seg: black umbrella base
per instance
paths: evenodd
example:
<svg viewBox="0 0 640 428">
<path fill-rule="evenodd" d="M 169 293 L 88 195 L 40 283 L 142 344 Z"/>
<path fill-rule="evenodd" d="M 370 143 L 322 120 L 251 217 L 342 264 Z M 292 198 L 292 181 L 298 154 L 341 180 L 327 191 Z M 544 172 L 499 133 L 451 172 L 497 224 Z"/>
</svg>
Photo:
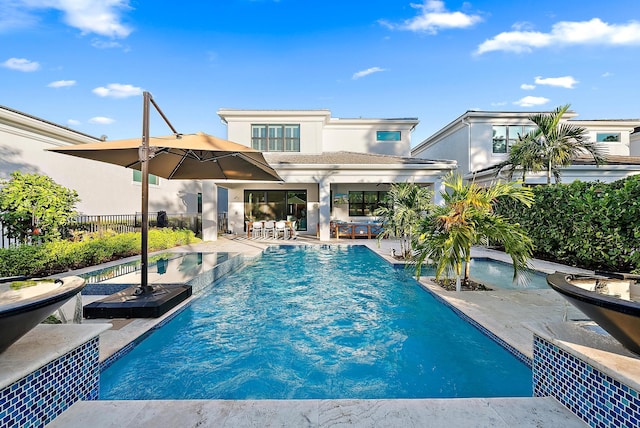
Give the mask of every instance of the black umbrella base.
<svg viewBox="0 0 640 428">
<path fill-rule="evenodd" d="M 189 285 L 154 285 L 151 290 L 142 294 L 135 294 L 139 286 L 133 286 L 99 300 L 83 306 L 83 316 L 88 319 L 97 318 L 155 318 L 159 317 L 185 300 L 192 295 L 192 287 Z"/>
</svg>

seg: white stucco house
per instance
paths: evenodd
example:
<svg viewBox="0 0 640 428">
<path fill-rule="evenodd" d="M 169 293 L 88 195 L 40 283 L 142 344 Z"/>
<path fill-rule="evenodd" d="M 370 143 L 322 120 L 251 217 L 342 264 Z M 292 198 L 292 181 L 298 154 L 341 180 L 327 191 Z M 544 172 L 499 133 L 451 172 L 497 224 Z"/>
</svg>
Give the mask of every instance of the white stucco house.
<svg viewBox="0 0 640 428">
<path fill-rule="evenodd" d="M 418 122 L 417 118 L 377 119 L 334 119 L 328 110 L 244 110 L 222 109 L 217 113 L 227 126 L 227 139 L 263 151 L 266 159 L 285 181 L 281 183 L 192 181 L 168 180 L 150 176 L 149 211 L 166 211 L 170 213 L 202 213 L 203 239 L 217 239 L 219 211 L 228 211 L 228 229 L 237 234 L 245 233 L 245 222 L 249 219 L 296 219 L 299 233 L 317 236 L 322 240 L 330 239 L 330 221 L 363 222 L 375 220 L 373 213 L 392 182 L 415 182 L 440 191 L 442 177 L 457 166 L 454 161 L 410 158 L 411 134 Z M 47 148 L 96 142 L 100 139 L 0 105 L 0 178 L 5 179 L 15 170 L 46 174 L 62 185 L 77 191 L 81 200 L 77 208 L 82 214 L 132 214 L 141 211 L 140 172 L 105 163 L 49 152 Z M 219 198 L 219 188 L 227 189 L 228 204 Z"/>
<path fill-rule="evenodd" d="M 7 107 L 0 106 L 0 179 L 7 179 L 12 172 L 18 170 L 27 173 L 35 173 L 47 175 L 60 185 L 77 191 L 81 200 L 77 207 L 80 213 L 91 215 L 124 214 L 133 214 L 141 211 L 141 177 L 139 172 L 101 162 L 83 159 L 46 151 L 46 149 L 60 146 L 100 142 L 100 139 Z M 172 181 L 150 176 L 149 211 L 166 211 L 170 213 L 197 213 L 202 186 L 200 182 Z"/>
<path fill-rule="evenodd" d="M 410 157 L 411 133 L 418 124 L 418 118 L 356 119 L 332 118 L 329 110 L 250 110 L 220 109 L 217 113 L 227 126 L 227 139 L 263 151 L 265 158 L 284 180 L 284 183 L 242 184 L 220 184 L 228 188 L 229 228 L 236 233 L 244 233 L 246 221 L 258 219 L 296 219 L 300 233 L 316 235 L 322 240 L 330 240 L 330 221 L 335 220 L 350 222 L 363 222 L 375 220 L 373 213 L 392 182 L 412 182 L 440 190 L 443 176 L 456 167 L 456 162 L 449 160 L 418 159 Z"/>
<path fill-rule="evenodd" d="M 518 139 L 518 133 L 522 135 L 532 129 L 534 125 L 528 118 L 533 112 L 502 112 L 469 110 L 411 149 L 411 156 L 429 159 L 452 159 L 457 162 L 459 171 L 468 179 L 474 179 L 479 183 L 489 183 L 495 179 L 497 171 L 493 166 L 507 159 L 509 147 Z M 600 145 L 607 158 L 609 163 L 597 167 L 587 159 L 576 160 L 571 166 L 561 169 L 561 181 L 567 183 L 577 180 L 611 182 L 640 172 L 640 139 L 634 129 L 640 127 L 640 119 L 620 120 L 578 120 L 574 111 L 568 111 L 562 119 L 575 125 L 586 128 L 590 139 Z M 544 174 L 529 174 L 526 183 L 534 184 L 547 182 Z"/>
</svg>

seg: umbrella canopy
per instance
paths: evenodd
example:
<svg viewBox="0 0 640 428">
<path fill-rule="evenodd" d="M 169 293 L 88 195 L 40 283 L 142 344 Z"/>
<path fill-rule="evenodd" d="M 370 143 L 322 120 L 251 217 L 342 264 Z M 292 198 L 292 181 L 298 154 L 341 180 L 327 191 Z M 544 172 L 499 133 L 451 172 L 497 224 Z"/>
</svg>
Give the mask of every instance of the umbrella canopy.
<svg viewBox="0 0 640 428">
<path fill-rule="evenodd" d="M 282 181 L 278 174 L 265 160 L 262 153 L 246 146 L 203 133 L 184 134 L 177 138 L 173 135 L 164 137 L 149 137 L 150 152 L 148 166 L 148 173 L 168 179 L 202 179 L 225 180 Z M 51 151 L 104 162 L 141 170 L 139 150 L 141 143 L 141 138 L 128 139 L 60 147 L 49 149 Z"/>
<path fill-rule="evenodd" d="M 301 198 L 297 196 L 292 196 L 294 197 L 288 197 L 287 199 L 287 203 L 290 204 L 306 204 L 306 201 L 302 200 Z"/>
</svg>

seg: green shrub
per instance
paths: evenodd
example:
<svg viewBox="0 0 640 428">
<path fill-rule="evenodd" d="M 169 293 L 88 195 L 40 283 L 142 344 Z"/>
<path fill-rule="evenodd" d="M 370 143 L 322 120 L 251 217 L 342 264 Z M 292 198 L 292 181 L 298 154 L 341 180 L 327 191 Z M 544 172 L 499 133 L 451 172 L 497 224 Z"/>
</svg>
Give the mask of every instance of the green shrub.
<svg viewBox="0 0 640 428">
<path fill-rule="evenodd" d="M 585 268 L 626 272 L 640 269 L 640 201 L 640 176 L 633 176 L 610 184 L 595 182 L 587 183 L 577 181 L 567 185 L 562 184 L 534 187 L 534 191 L 536 202 L 530 209 L 523 209 L 506 201 L 501 201 L 497 209 L 500 214 L 520 222 L 534 242 L 535 256 Z"/>
<path fill-rule="evenodd" d="M 7 229 L 7 235 L 24 243 L 31 238 L 44 242 L 52 241 L 60 238 L 71 217 L 75 215 L 75 205 L 79 199 L 76 191 L 63 187 L 46 175 L 34 174 L 26 174 L 19 171 L 14 171 L 9 180 L 0 180 L 0 219 Z"/>
<path fill-rule="evenodd" d="M 141 233 L 125 233 L 99 237 L 97 233 L 85 235 L 83 240 L 75 242 L 58 240 L 37 246 L 26 245 L 4 249 L 0 249 L 0 276 L 26 275 L 31 277 L 44 276 L 95 265 L 140 253 L 141 243 Z M 151 229 L 149 233 L 149 251 L 157 251 L 200 241 L 191 230 Z"/>
</svg>

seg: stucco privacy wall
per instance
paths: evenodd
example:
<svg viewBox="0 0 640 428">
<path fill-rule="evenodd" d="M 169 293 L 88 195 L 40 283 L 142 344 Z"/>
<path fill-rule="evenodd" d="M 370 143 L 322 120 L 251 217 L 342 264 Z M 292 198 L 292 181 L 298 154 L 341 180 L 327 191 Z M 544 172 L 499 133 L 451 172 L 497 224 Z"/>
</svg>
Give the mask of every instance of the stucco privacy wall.
<svg viewBox="0 0 640 428">
<path fill-rule="evenodd" d="M 85 214 L 131 214 L 141 211 L 141 184 L 133 181 L 133 171 L 129 169 L 100 162 L 49 152 L 45 149 L 68 145 L 99 142 L 97 138 L 68 129 L 0 106 L 0 179 L 6 179 L 13 171 L 18 170 L 27 173 L 35 173 L 47 175 L 60 185 L 78 191 L 81 201 L 77 206 L 78 211 Z M 170 212 L 197 212 L 197 194 L 202 191 L 200 183 L 195 181 L 173 181 L 160 179 L 159 185 L 151 185 L 149 191 L 149 211 L 164 210 Z"/>
</svg>

